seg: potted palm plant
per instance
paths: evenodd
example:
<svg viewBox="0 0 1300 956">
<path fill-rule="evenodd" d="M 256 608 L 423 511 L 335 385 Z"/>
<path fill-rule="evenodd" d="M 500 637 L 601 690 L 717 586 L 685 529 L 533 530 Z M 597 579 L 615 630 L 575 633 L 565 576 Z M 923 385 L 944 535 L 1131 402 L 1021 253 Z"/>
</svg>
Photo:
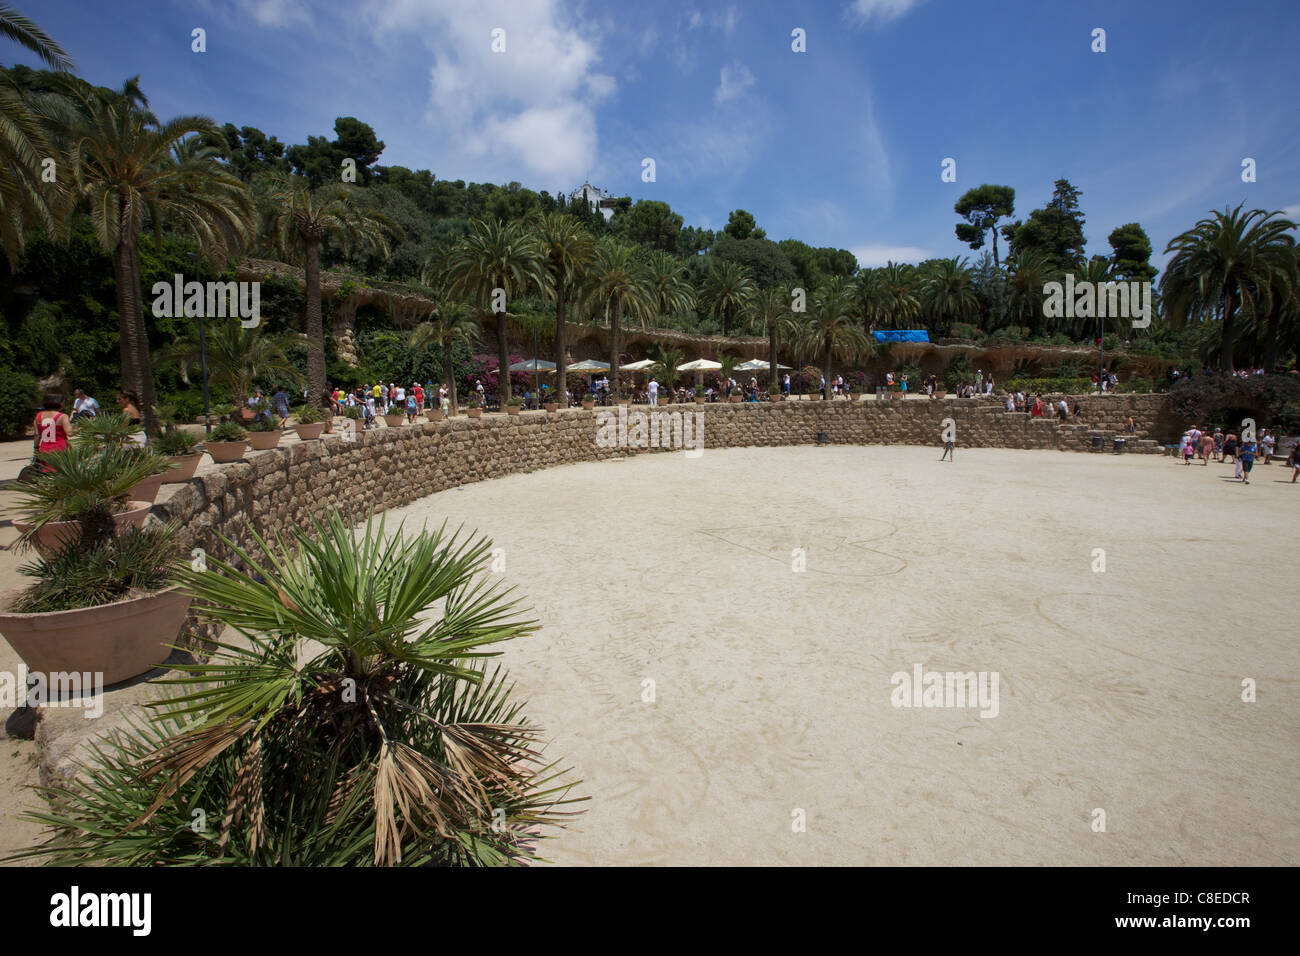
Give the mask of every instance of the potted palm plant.
<svg viewBox="0 0 1300 956">
<path fill-rule="evenodd" d="M 477 395 L 471 394 L 465 403 L 466 413 L 469 418 L 480 418 L 482 414 L 481 402 Z"/>
<path fill-rule="evenodd" d="M 204 447 L 215 463 L 228 463 L 236 461 L 243 457 L 247 448 L 245 432 L 235 421 L 226 421 L 214 428 Z"/>
<path fill-rule="evenodd" d="M 701 384 L 694 387 L 693 399 L 695 404 L 704 404 L 706 401 L 706 396 L 704 387 Z"/>
<path fill-rule="evenodd" d="M 776 384 L 771 384 L 768 388 L 769 400 L 773 402 L 781 401 L 782 397 L 781 387 Z"/>
<path fill-rule="evenodd" d="M 523 409 L 523 399 L 519 396 L 513 396 L 506 401 L 505 410 L 509 416 L 518 416 Z"/>
<path fill-rule="evenodd" d="M 501 670 L 482 659 L 496 654 L 491 645 L 533 633 L 537 622 L 522 619 L 507 590 L 482 584 L 492 542 L 424 531 L 417 536 L 384 533 L 383 520 L 370 519 L 361 534 L 333 511 L 310 535 L 299 529 L 283 551 L 258 538 L 247 551 L 230 545 L 238 560 L 209 560 L 207 571 L 182 570 L 178 575 L 212 620 L 240 634 L 248 646 L 218 644 L 211 662 L 180 667 L 183 676 L 162 681 L 176 692 L 152 705 L 152 719 L 104 742 L 92 755 L 87 773 L 41 790 L 52 810 L 32 815 L 51 829 L 44 844 L 17 854 L 58 864 L 300 866 L 511 865 L 535 860 L 537 841 L 577 812 L 568 773 L 539 756 L 545 733 L 524 719 Z M 227 807 L 218 833 L 192 827 L 192 807 Z"/>
<path fill-rule="evenodd" d="M 270 450 L 277 446 L 283 433 L 280 423 L 273 414 L 266 417 L 257 419 L 246 428 L 248 442 L 253 450 Z"/>
<path fill-rule="evenodd" d="M 154 458 L 158 467 L 131 490 L 130 499 L 139 501 L 154 502 L 164 480 L 164 474 L 173 469 L 173 465 L 166 457 L 153 454 L 143 446 L 136 443 L 133 437 L 139 432 L 139 425 L 131 424 L 123 414 L 98 415 L 81 422 L 73 439 L 74 443 L 91 445 L 100 449 L 112 447 L 123 449 L 129 454 Z"/>
<path fill-rule="evenodd" d="M 298 408 L 294 414 L 295 421 L 292 427 L 299 438 L 304 441 L 319 439 L 326 426 L 320 410 L 316 405 L 308 403 Z"/>
<path fill-rule="evenodd" d="M 162 483 L 184 483 L 194 477 L 203 454 L 197 450 L 198 437 L 181 427 L 170 427 L 154 440 L 153 446 L 159 453 L 168 456 L 169 460 L 175 467 L 162 475 Z"/>
<path fill-rule="evenodd" d="M 583 408 L 590 410 L 594 408 L 595 402 L 594 396 L 589 393 L 587 393 L 582 396 L 581 403 Z M 624 403 L 620 401 L 620 405 Z"/>
</svg>

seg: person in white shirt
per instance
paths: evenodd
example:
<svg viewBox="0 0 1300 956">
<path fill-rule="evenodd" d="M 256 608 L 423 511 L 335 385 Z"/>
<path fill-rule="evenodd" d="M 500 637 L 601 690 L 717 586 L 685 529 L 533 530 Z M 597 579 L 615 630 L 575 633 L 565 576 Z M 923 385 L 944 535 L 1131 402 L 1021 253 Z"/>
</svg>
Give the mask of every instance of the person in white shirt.
<svg viewBox="0 0 1300 956">
<path fill-rule="evenodd" d="M 1015 410 L 1015 399 L 1012 394 L 1008 393 L 1005 405 L 1005 411 L 1011 412 Z"/>
<path fill-rule="evenodd" d="M 652 376 L 648 385 L 648 404 L 651 406 L 657 406 L 657 398 L 659 386 L 656 380 Z"/>
<path fill-rule="evenodd" d="M 406 398 L 405 390 L 403 386 L 396 386 L 395 404 L 400 408 L 404 407 Z"/>
<path fill-rule="evenodd" d="M 75 400 L 72 418 L 96 418 L 100 409 L 99 403 L 94 398 L 89 396 L 81 389 L 76 389 L 74 393 Z"/>
</svg>

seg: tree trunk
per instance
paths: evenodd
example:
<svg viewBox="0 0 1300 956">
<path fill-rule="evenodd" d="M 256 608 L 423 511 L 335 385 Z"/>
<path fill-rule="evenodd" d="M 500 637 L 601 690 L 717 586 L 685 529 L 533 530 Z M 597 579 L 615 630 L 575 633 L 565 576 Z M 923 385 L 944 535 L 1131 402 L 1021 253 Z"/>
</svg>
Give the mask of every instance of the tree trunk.
<svg viewBox="0 0 1300 956">
<path fill-rule="evenodd" d="M 308 403 L 321 406 L 323 402 L 326 382 L 325 344 L 323 330 L 320 280 L 319 242 L 310 240 L 305 245 L 306 334 L 308 339 L 307 361 Z"/>
<path fill-rule="evenodd" d="M 1282 308 L 1279 302 L 1276 301 L 1270 311 L 1267 326 L 1267 337 L 1264 348 L 1263 365 L 1265 372 L 1269 374 L 1274 373 L 1279 348 L 1278 343 L 1280 331 L 1280 323 Z"/>
<path fill-rule="evenodd" d="M 828 341 L 825 352 L 824 373 L 825 382 L 823 390 L 823 401 L 829 401 L 831 392 L 833 345 Z"/>
<path fill-rule="evenodd" d="M 1228 374 L 1232 374 L 1234 370 L 1234 356 L 1236 309 L 1237 296 L 1235 289 L 1229 291 L 1226 299 L 1223 317 L 1222 328 L 1220 363 L 1221 371 Z"/>
<path fill-rule="evenodd" d="M 1000 269 L 997 240 L 997 234 L 996 220 L 991 228 L 992 240 L 992 248 L 995 264 L 995 270 Z"/>
<path fill-rule="evenodd" d="M 610 339 L 611 355 L 610 364 L 611 388 L 615 399 L 621 397 L 619 386 L 619 302 L 616 298 L 612 304 L 611 316 Z"/>
<path fill-rule="evenodd" d="M 507 400 L 512 396 L 509 367 L 509 349 L 507 313 L 503 311 L 496 313 L 498 347 L 499 355 L 498 397 L 503 411 Z"/>
<path fill-rule="evenodd" d="M 563 278 L 557 276 L 556 287 L 556 332 L 555 337 L 556 357 L 555 361 L 556 369 L 554 381 L 560 403 L 563 407 L 567 407 L 566 393 L 567 387 L 566 375 L 567 375 L 565 312 L 566 312 L 565 289 Z"/>
<path fill-rule="evenodd" d="M 119 336 L 122 390 L 133 392 L 138 396 L 141 390 L 141 374 L 137 359 L 135 327 L 132 320 L 129 290 L 131 279 L 129 244 L 124 232 L 119 232 L 120 239 L 113 253 L 116 294 L 119 317 Z"/>
<path fill-rule="evenodd" d="M 775 322 L 769 322 L 769 357 L 770 385 L 777 385 L 778 381 L 777 340 L 777 327 Z"/>
<path fill-rule="evenodd" d="M 134 392 L 139 400 L 139 408 L 146 433 L 153 437 L 160 430 L 154 409 L 157 403 L 143 307 L 138 249 L 136 238 L 128 226 L 119 231 L 119 242 L 114 252 L 115 277 L 119 310 L 121 343 L 124 366 L 123 373 L 124 387 Z"/>
<path fill-rule="evenodd" d="M 458 403 L 451 344 L 447 344 L 444 354 L 444 372 L 448 383 L 450 404 L 449 417 L 457 414 Z"/>
</svg>

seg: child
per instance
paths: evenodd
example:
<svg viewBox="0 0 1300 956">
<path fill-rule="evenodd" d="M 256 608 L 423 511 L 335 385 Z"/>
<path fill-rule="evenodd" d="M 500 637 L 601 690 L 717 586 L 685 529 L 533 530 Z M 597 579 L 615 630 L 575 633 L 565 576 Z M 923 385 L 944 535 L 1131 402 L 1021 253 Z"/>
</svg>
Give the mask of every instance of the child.
<svg viewBox="0 0 1300 956">
<path fill-rule="evenodd" d="M 1191 460 L 1194 454 L 1194 450 L 1189 433 L 1182 436 L 1182 452 L 1184 459 L 1186 465 L 1190 466 Z"/>
<path fill-rule="evenodd" d="M 1238 468 L 1244 472 L 1243 479 L 1243 484 L 1250 484 L 1249 476 L 1252 469 L 1257 447 L 1255 441 L 1247 441 L 1242 444 L 1238 458 Z"/>
</svg>

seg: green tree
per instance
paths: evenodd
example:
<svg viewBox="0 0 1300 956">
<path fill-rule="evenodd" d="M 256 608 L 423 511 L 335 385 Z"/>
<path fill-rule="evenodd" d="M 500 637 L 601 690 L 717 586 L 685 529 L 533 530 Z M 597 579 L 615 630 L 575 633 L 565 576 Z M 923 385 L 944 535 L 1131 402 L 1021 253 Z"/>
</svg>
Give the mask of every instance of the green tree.
<svg viewBox="0 0 1300 956">
<path fill-rule="evenodd" d="M 817 289 L 813 297 L 813 308 L 807 312 L 799 323 L 796 341 L 805 354 L 821 358 L 821 368 L 825 383 L 823 399 L 830 400 L 833 358 L 837 355 L 847 360 L 854 358 L 870 346 L 867 337 L 853 313 L 854 295 L 852 283 L 841 276 L 833 276 Z"/>
<path fill-rule="evenodd" d="M 1117 227 L 1110 233 L 1108 240 L 1113 251 L 1110 259 L 1112 276 L 1122 281 L 1152 281 L 1158 272 L 1149 262 L 1152 252 L 1151 241 L 1139 223 L 1129 223 Z"/>
<path fill-rule="evenodd" d="M 743 240 L 755 237 L 756 222 L 752 214 L 742 209 L 732 210 L 729 215 L 727 224 L 724 230 L 725 234 L 734 239 Z"/>
<path fill-rule="evenodd" d="M 651 291 L 654 313 L 659 316 L 673 316 L 691 311 L 695 305 L 695 293 L 687 278 L 686 269 L 678 258 L 666 252 L 656 251 L 645 257 L 646 279 Z"/>
<path fill-rule="evenodd" d="M 1055 181 L 1053 196 L 1044 208 L 1033 210 L 1027 222 L 1018 221 L 1003 228 L 1002 233 L 1009 243 L 1013 255 L 1018 256 L 1023 252 L 1034 251 L 1043 256 L 1051 273 L 1062 273 L 1081 266 L 1084 262 L 1084 217 L 1079 210 L 1078 198 L 1082 194 L 1065 179 Z"/>
<path fill-rule="evenodd" d="M 481 328 L 469 309 L 462 304 L 444 300 L 428 319 L 412 331 L 409 341 L 410 349 L 416 350 L 429 345 L 437 346 L 442 353 L 444 378 L 448 381 L 451 415 L 457 414 L 458 400 L 454 367 L 454 350 L 457 345 L 464 345 L 472 348 L 478 340 Z"/>
<path fill-rule="evenodd" d="M 148 108 L 148 102 L 133 78 L 115 95 L 69 85 L 70 110 L 64 114 L 77 191 L 86 204 L 102 248 L 112 253 L 120 324 L 123 386 L 140 396 L 147 433 L 156 434 L 159 426 L 154 411 L 157 399 L 142 298 L 139 239 L 146 211 L 159 234 L 164 223 L 194 236 L 208 261 L 220 261 L 236 253 L 248 233 L 251 204 L 246 188 L 204 151 L 173 151 L 179 142 L 192 135 L 211 136 L 218 131 L 210 119 L 195 116 L 179 117 L 162 124 Z"/>
<path fill-rule="evenodd" d="M 906 329 L 921 315 L 921 303 L 917 293 L 918 277 L 916 268 L 909 264 L 897 263 L 890 261 L 878 273 L 883 310 L 888 328 Z"/>
<path fill-rule="evenodd" d="M 1282 213 L 1256 209 L 1242 214 L 1242 206 L 1215 212 L 1169 242 L 1165 252 L 1173 254 L 1160 281 L 1160 291 L 1174 327 L 1180 327 L 1188 318 L 1204 320 L 1216 316 L 1221 320 L 1219 356 L 1222 371 L 1230 373 L 1234 370 L 1234 352 L 1241 309 L 1254 312 L 1266 303 L 1271 289 L 1293 266 L 1294 232 L 1296 224 L 1282 217 Z"/>
<path fill-rule="evenodd" d="M 260 173 L 277 173 L 284 174 L 289 172 L 289 164 L 285 157 L 286 146 L 274 136 L 268 136 L 258 128 L 246 126 L 238 128 L 229 122 L 222 126 L 220 137 L 211 137 L 213 145 L 219 146 L 228 157 L 232 170 L 238 178 L 247 183 Z"/>
<path fill-rule="evenodd" d="M 563 397 L 567 372 L 566 311 L 581 288 L 595 256 L 595 244 L 590 234 L 571 217 L 559 210 L 536 216 L 530 227 L 548 278 L 546 289 L 555 304 L 555 382 Z"/>
<path fill-rule="evenodd" d="M 274 177 L 272 188 L 263 204 L 264 228 L 282 255 L 291 260 L 303 262 L 306 300 L 305 319 L 308 354 L 307 374 L 309 403 L 323 405 L 326 382 L 325 348 L 320 289 L 320 256 L 322 245 L 328 240 L 347 248 L 370 248 L 384 254 L 389 247 L 386 233 L 397 233 L 395 225 L 382 215 L 362 207 L 351 189 L 338 186 L 313 191 L 302 178 Z"/>
<path fill-rule="evenodd" d="M 733 261 L 719 260 L 714 262 L 707 276 L 701 297 L 712 317 L 721 319 L 724 336 L 729 335 L 736 313 L 745 310 L 758 288 L 742 265 Z"/>
<path fill-rule="evenodd" d="M 210 323 L 205 330 L 206 360 L 211 380 L 230 389 L 236 405 L 243 406 L 258 379 L 282 379 L 297 384 L 300 380 L 298 369 L 289 357 L 290 346 L 304 344 L 304 338 L 298 334 L 280 335 L 267 333 L 261 326 L 245 327 L 238 321 L 231 320 Z M 186 378 L 199 369 L 202 356 L 198 335 L 196 331 L 163 350 L 163 363 L 177 367 Z"/>
<path fill-rule="evenodd" d="M 1026 325 L 1035 333 L 1045 325 L 1043 285 L 1054 275 L 1059 275 L 1052 268 L 1045 255 L 1034 248 L 1018 253 L 1015 271 L 1009 283 L 1008 296 L 1010 312 L 1019 324 Z"/>
<path fill-rule="evenodd" d="M 983 247 L 986 233 L 990 235 L 995 268 L 1000 268 L 997 241 L 998 220 L 1012 216 L 1014 212 L 1015 191 L 1013 187 L 985 184 L 967 191 L 955 204 L 954 211 L 966 220 L 956 226 L 956 237 L 975 251 Z"/>
<path fill-rule="evenodd" d="M 778 380 L 778 348 L 780 340 L 791 335 L 795 327 L 792 318 L 791 306 L 792 300 L 790 289 L 774 287 L 757 291 L 751 300 L 750 307 L 755 323 L 760 325 L 768 338 L 769 366 L 769 384 L 776 384 Z"/>
<path fill-rule="evenodd" d="M 611 229 L 628 241 L 668 253 L 676 253 L 678 236 L 682 228 L 683 218 L 674 212 L 666 202 L 639 199 L 626 213 L 616 213 L 610 223 Z"/>
<path fill-rule="evenodd" d="M 335 120 L 334 128 L 336 137 L 332 142 L 324 137 L 309 136 L 307 144 L 290 146 L 285 155 L 294 173 L 307 179 L 313 189 L 329 184 L 342 184 L 343 161 L 349 159 L 353 160 L 356 167 L 357 183 L 367 185 L 375 174 L 372 168 L 382 153 L 385 144 L 377 139 L 373 129 L 367 124 L 352 117 L 340 117 Z"/>
<path fill-rule="evenodd" d="M 644 267 L 635 259 L 633 248 L 609 239 L 599 241 L 594 263 L 589 273 L 586 296 L 592 311 L 607 315 L 610 323 L 610 376 L 615 395 L 620 395 L 620 320 L 623 315 L 642 316 L 649 314 L 654 308 L 653 294 L 648 283 Z"/>
<path fill-rule="evenodd" d="M 972 274 L 966 258 L 954 258 L 934 260 L 922 271 L 919 286 L 919 296 L 923 313 L 928 317 L 932 328 L 949 330 L 954 322 L 965 322 L 975 314 L 979 306 L 972 279 Z"/>
<path fill-rule="evenodd" d="M 445 266 L 450 295 L 468 299 L 481 309 L 489 309 L 495 314 L 499 363 L 499 398 L 503 405 L 510 398 L 508 302 L 535 289 L 547 291 L 548 282 L 541 252 L 533 236 L 525 232 L 521 223 L 478 220 L 474 223 L 469 234 L 451 249 Z"/>
<path fill-rule="evenodd" d="M 785 285 L 797 281 L 798 275 L 790 261 L 778 244 L 763 238 L 751 238 L 740 240 L 724 235 L 716 240 L 710 252 L 711 258 L 740 264 L 759 289 Z"/>
</svg>

